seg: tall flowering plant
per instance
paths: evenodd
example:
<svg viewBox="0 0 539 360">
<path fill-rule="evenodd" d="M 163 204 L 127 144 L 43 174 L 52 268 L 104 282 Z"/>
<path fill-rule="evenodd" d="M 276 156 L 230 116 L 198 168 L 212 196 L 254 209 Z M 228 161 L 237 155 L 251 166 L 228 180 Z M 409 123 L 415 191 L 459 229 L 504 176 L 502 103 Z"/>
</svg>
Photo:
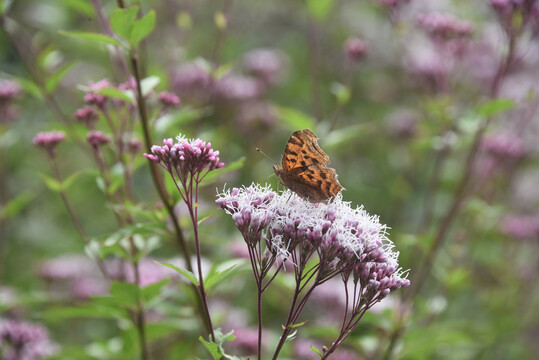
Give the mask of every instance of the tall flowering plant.
<svg viewBox="0 0 539 360">
<path fill-rule="evenodd" d="M 159 146 L 155 145 L 151 147 L 151 153 L 143 155 L 149 160 L 160 165 L 165 169 L 172 179 L 181 197 L 188 208 L 193 227 L 196 252 L 198 276 L 198 289 L 203 307 L 203 316 L 208 324 L 210 335 L 214 341 L 215 337 L 209 311 L 206 290 L 204 286 L 204 282 L 201 258 L 199 231 L 198 209 L 199 195 L 199 188 L 200 184 L 210 171 L 223 167 L 224 163 L 219 160 L 219 152 L 212 149 L 211 144 L 199 139 L 189 140 L 181 135 L 179 135 L 175 144 L 171 138 L 163 140 L 163 145 Z"/>
<path fill-rule="evenodd" d="M 274 192 L 267 186 L 253 185 L 246 187 L 229 189 L 218 195 L 217 205 L 232 217 L 248 248 L 250 260 L 258 291 L 258 319 L 259 323 L 258 346 L 258 359 L 261 359 L 262 323 L 261 307 L 262 293 L 280 271 L 292 271 L 295 279 L 295 289 L 280 339 L 272 358 L 276 360 L 285 342 L 299 325 L 299 318 L 310 297 L 317 287 L 332 278 L 340 277 L 343 283 L 343 290 L 347 306 L 343 318 L 339 335 L 332 344 L 319 354 L 323 359 L 327 358 L 345 341 L 367 310 L 383 299 L 391 292 L 409 284 L 406 274 L 398 265 L 398 252 L 393 251 L 395 245 L 386 237 L 386 226 L 380 223 L 378 217 L 369 215 L 362 207 L 354 208 L 340 196 L 328 204 L 307 202 L 288 190 L 279 194 Z M 266 277 L 273 271 L 272 277 Z"/>
</svg>

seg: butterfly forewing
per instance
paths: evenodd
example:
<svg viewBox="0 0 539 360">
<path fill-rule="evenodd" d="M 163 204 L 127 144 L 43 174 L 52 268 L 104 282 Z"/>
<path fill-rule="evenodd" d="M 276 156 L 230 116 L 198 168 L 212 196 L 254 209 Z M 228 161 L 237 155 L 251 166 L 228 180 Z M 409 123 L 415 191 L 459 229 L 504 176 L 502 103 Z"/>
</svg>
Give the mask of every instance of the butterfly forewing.
<svg viewBox="0 0 539 360">
<path fill-rule="evenodd" d="M 318 144 L 316 135 L 309 129 L 295 131 L 290 137 L 285 149 L 282 160 L 282 166 L 285 171 L 289 171 L 298 168 L 304 168 L 315 164 L 319 164 L 324 166 L 329 163 L 329 157 L 321 149 Z"/>
<path fill-rule="evenodd" d="M 329 158 L 318 145 L 316 135 L 309 129 L 293 132 L 285 148 L 282 160 L 282 167 L 275 167 L 275 173 L 280 177 L 284 184 L 301 197 L 312 202 L 325 202 L 329 199 L 337 195 L 343 188 L 338 182 L 335 170 L 327 167 L 329 163 Z"/>
</svg>

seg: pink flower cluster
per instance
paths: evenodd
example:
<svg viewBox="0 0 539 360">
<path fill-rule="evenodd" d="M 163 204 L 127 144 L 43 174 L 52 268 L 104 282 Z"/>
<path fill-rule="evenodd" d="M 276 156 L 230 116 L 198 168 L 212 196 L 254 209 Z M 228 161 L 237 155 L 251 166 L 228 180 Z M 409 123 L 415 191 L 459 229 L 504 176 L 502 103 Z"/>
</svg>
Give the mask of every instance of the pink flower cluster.
<svg viewBox="0 0 539 360">
<path fill-rule="evenodd" d="M 180 135 L 176 138 L 178 142 L 174 143 L 172 138 L 163 140 L 163 146 L 153 145 L 150 154 L 145 153 L 144 156 L 148 159 L 161 165 L 169 172 L 176 171 L 182 183 L 190 176 L 195 176 L 200 180 L 200 175 L 205 176 L 202 172 L 207 168 L 207 172 L 223 167 L 224 163 L 220 162 L 219 155 L 219 151 L 214 151 L 211 146 L 211 143 L 207 143 L 201 139 L 189 140 Z"/>
<path fill-rule="evenodd" d="M 522 157 L 525 153 L 525 149 L 521 139 L 518 137 L 510 134 L 502 133 L 494 134 L 487 137 L 483 140 L 481 144 L 481 148 L 486 152 L 497 157 L 503 158 L 516 159 Z"/>
<path fill-rule="evenodd" d="M 0 319 L 0 340 L 1 350 L 0 354 L 3 360 L 35 360 L 51 356 L 57 351 L 57 346 L 52 343 L 49 338 L 49 334 L 46 328 L 39 324 L 15 320 L 4 320 Z"/>
<path fill-rule="evenodd" d="M 65 139 L 65 133 L 60 131 L 51 131 L 49 132 L 41 132 L 36 135 L 33 140 L 33 145 L 44 148 L 52 157 L 54 154 L 54 148 L 61 142 Z"/>
<path fill-rule="evenodd" d="M 502 231 L 506 234 L 512 237 L 519 239 L 539 239 L 539 215 L 512 215 L 505 218 L 502 223 Z"/>
<path fill-rule="evenodd" d="M 344 45 L 344 49 L 346 57 L 353 63 L 357 63 L 364 58 L 368 51 L 368 47 L 366 43 L 362 40 L 358 38 L 354 37 L 350 37 L 345 41 Z"/>
<path fill-rule="evenodd" d="M 420 15 L 417 21 L 419 26 L 431 36 L 436 39 L 448 40 L 449 39 L 460 38 L 469 36 L 473 32 L 473 27 L 470 22 L 459 20 L 449 14 L 431 13 Z"/>
</svg>

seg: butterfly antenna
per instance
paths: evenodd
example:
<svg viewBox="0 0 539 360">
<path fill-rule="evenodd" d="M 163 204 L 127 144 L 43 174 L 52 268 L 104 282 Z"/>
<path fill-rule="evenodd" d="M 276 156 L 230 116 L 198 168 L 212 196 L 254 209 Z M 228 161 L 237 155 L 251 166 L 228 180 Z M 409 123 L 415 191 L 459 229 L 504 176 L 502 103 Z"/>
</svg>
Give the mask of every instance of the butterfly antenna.
<svg viewBox="0 0 539 360">
<path fill-rule="evenodd" d="M 275 164 L 276 162 L 270 157 L 257 147 L 256 150 L 257 151 L 261 154 L 265 156 L 267 158 L 273 163 Z"/>
</svg>

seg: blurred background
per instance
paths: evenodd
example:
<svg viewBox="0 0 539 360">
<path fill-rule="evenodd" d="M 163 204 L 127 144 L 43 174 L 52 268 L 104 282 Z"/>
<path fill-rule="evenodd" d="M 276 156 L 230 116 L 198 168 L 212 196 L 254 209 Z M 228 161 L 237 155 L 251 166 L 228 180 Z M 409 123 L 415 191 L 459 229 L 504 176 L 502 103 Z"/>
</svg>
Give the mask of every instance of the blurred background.
<svg viewBox="0 0 539 360">
<path fill-rule="evenodd" d="M 343 199 L 380 216 L 400 254 L 400 266 L 410 270 L 411 287 L 397 292 L 367 314 L 335 359 L 529 359 L 538 357 L 539 196 L 537 82 L 539 66 L 539 2 L 531 0 L 454 1 L 446 0 L 323 0 L 231 1 L 150 0 L 125 2 L 125 6 L 140 5 L 141 15 L 155 9 L 156 28 L 140 46 L 138 53 L 143 75 L 157 80 L 147 100 L 152 120 L 152 143 L 180 134 L 209 141 L 230 168 L 211 179 L 201 191 L 201 212 L 212 217 L 201 225 L 202 248 L 209 264 L 245 257 L 244 244 L 231 219 L 214 205 L 216 189 L 267 182 L 278 188 L 271 166 L 278 163 L 291 132 L 306 128 L 313 129 L 345 188 Z M 0 41 L 0 317 L 5 321 L 24 321 L 45 349 L 28 358 L 135 359 L 134 334 L 113 319 L 62 310 L 91 301 L 87 297 L 108 292 L 53 183 L 47 155 L 31 143 L 38 131 L 63 130 L 69 135 L 55 150 L 60 176 L 74 180 L 65 189 L 88 237 L 101 244 L 119 232 L 112 206 L 102 188 L 95 160 L 78 141 L 86 136 L 84 116 L 75 112 L 84 107 L 88 87 L 106 78 L 114 85 L 126 83 L 128 64 L 114 47 L 66 35 L 60 31 L 108 33 L 104 22 L 122 1 L 50 0 L 2 1 Z M 192 339 L 198 339 L 199 327 L 185 285 L 168 286 L 165 301 L 152 314 L 155 326 L 149 330 L 157 358 L 207 358 Z M 256 350 L 256 301 L 252 276 L 246 268 L 211 294 L 210 309 L 217 327 L 236 330 L 237 341 L 231 342 L 232 353 L 251 354 Z M 338 323 L 328 308 L 343 304 L 333 287 L 317 295 L 303 317 L 309 321 L 281 358 L 313 359 L 310 344 L 327 345 Z M 152 244 L 140 266 L 148 284 L 172 275 L 152 260 L 181 258 L 165 215 L 139 220 L 160 230 L 143 238 Z M 141 146 L 133 148 L 132 205 L 142 212 L 163 214 Z M 279 295 L 290 287 L 285 278 L 269 289 L 264 305 L 268 342 L 277 336 L 286 313 Z M 185 209 L 176 207 L 188 241 L 192 237 Z M 167 103 L 156 95 L 166 90 L 180 97 L 181 105 Z M 124 108 L 134 120 L 133 139 L 143 139 L 135 110 Z M 95 128 L 107 132 L 107 121 L 100 114 Z M 258 146 L 273 162 L 256 152 Z M 107 257 L 114 262 L 114 250 Z"/>
</svg>

